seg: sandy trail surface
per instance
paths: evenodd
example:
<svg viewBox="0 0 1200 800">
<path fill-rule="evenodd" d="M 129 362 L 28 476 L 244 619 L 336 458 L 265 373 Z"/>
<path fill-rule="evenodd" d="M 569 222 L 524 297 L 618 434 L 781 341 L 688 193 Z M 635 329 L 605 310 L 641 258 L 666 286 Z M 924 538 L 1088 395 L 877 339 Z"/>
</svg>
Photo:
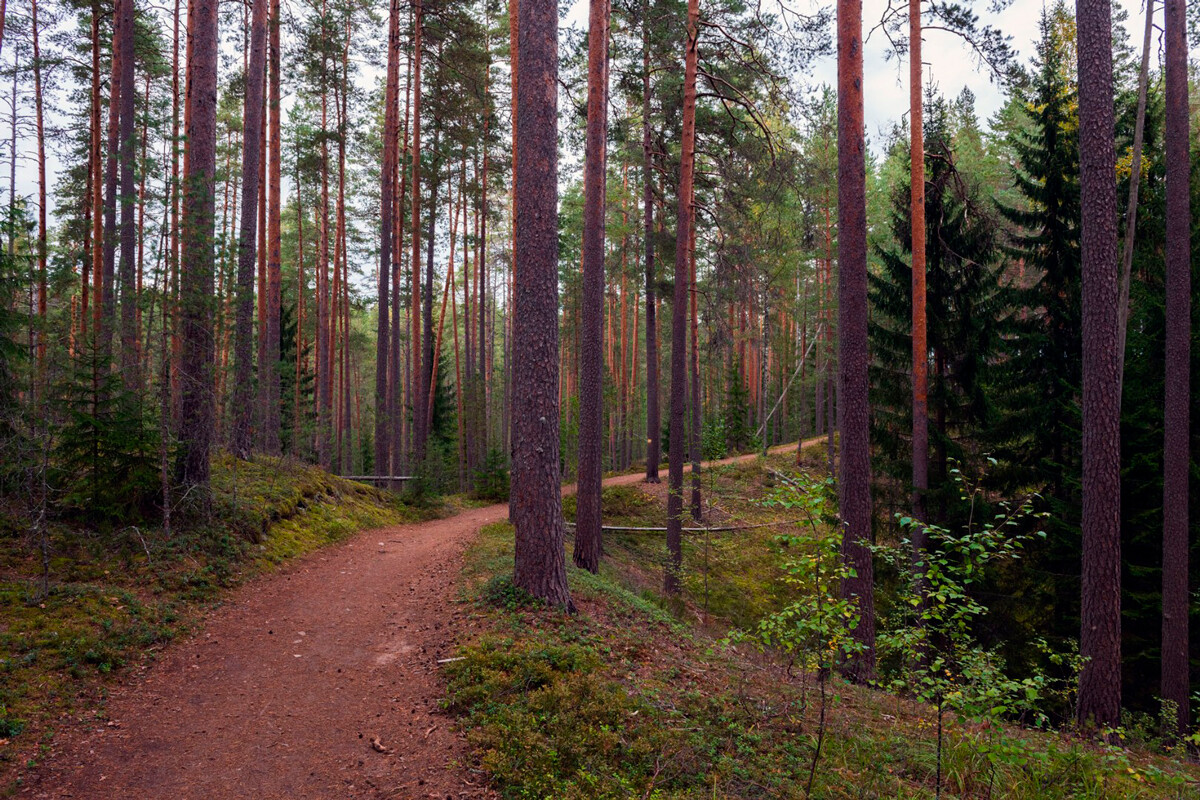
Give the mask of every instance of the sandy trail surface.
<svg viewBox="0 0 1200 800">
<path fill-rule="evenodd" d="M 469 769 L 469 745 L 440 706 L 444 693 L 439 661 L 450 657 L 468 616 L 456 593 L 464 551 L 482 526 L 507 518 L 507 505 L 492 505 L 437 520 L 364 532 L 340 545 L 311 554 L 279 572 L 236 589 L 193 638 L 171 646 L 145 671 L 132 673 L 111 690 L 104 720 L 63 729 L 19 795 L 46 798 L 190 800 L 204 798 L 491 798 L 482 775 Z M 637 483 L 644 476 L 633 474 L 606 479 L 606 485 Z"/>
</svg>

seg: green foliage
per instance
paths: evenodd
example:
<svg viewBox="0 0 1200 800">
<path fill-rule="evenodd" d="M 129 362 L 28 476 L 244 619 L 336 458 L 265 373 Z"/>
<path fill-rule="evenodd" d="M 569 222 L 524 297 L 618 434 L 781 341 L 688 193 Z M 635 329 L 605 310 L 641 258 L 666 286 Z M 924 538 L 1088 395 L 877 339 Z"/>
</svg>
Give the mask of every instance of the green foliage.
<svg viewBox="0 0 1200 800">
<path fill-rule="evenodd" d="M 750 640 L 758 647 L 787 653 L 803 669 L 824 671 L 861 651 L 861 644 L 851 636 L 860 619 L 856 604 L 840 596 L 841 581 L 853 576 L 853 570 L 845 565 L 840 557 L 841 535 L 834 510 L 836 501 L 833 479 L 818 479 L 806 474 L 798 474 L 773 491 L 765 501 L 767 505 L 801 517 L 797 525 L 804 533 L 780 535 L 777 539 L 785 558 L 782 581 L 796 590 L 799 598 L 779 611 L 763 617 L 753 629 L 735 633 L 734 641 Z"/>
<path fill-rule="evenodd" d="M 493 448 L 488 451 L 483 461 L 475 471 L 473 497 L 480 500 L 486 500 L 494 502 L 506 502 L 509 498 L 510 478 L 506 459 L 499 449 Z"/>
<path fill-rule="evenodd" d="M 845 685 L 829 670 L 819 672 L 826 699 L 818 705 L 806 672 L 720 645 L 692 626 L 692 614 L 677 620 L 666 615 L 659 596 L 646 590 L 642 575 L 661 567 L 647 556 L 629 563 L 609 555 L 599 575 L 568 569 L 580 613 L 571 617 L 543 606 L 515 607 L 508 601 L 514 541 L 510 524 L 486 526 L 467 554 L 468 599 L 474 600 L 479 633 L 472 634 L 445 668 L 448 707 L 459 715 L 492 786 L 503 798 L 677 798 L 745 800 L 765 798 L 928 800 L 933 794 L 939 763 L 935 748 L 936 709 L 876 690 Z M 1176 800 L 1196 792 L 1198 773 L 1182 763 L 1028 730 L 1002 722 L 978 723 L 948 712 L 942 718 L 942 786 L 946 796 L 1003 800 L 1101 800 L 1118 797 Z M 820 478 L 800 476 L 797 489 L 775 492 L 784 504 L 766 508 L 790 517 L 811 508 L 818 530 L 827 524 L 828 498 Z M 804 570 L 812 560 L 814 529 L 806 522 L 784 552 Z M 819 746 L 824 767 L 811 769 Z M 731 576 L 722 573 L 711 578 L 724 584 Z"/>
<path fill-rule="evenodd" d="M 956 113 L 953 103 L 931 94 L 925 100 L 926 317 L 929 358 L 928 411 L 930 450 L 928 508 L 946 520 L 955 491 L 947 471 L 948 459 L 965 459 L 990 425 L 989 375 L 1000 346 L 1001 321 L 1012 311 L 1000 286 L 999 221 L 975 175 L 957 160 L 958 141 L 975 129 L 975 119 Z M 898 138 L 890 157 L 905 161 L 900 180 L 893 184 L 890 223 L 894 245 L 876 248 L 883 269 L 868 276 L 871 306 L 870 335 L 872 344 L 871 393 L 872 442 L 876 449 L 872 469 L 889 479 L 878 488 L 897 487 L 889 499 L 895 508 L 908 500 L 911 475 L 912 385 L 911 205 L 908 146 Z"/>
<path fill-rule="evenodd" d="M 707 460 L 718 460 L 726 457 L 728 453 L 728 436 L 724 418 L 708 420 L 703 426 L 701 439 L 702 459 Z"/>
<path fill-rule="evenodd" d="M 535 607 L 540 604 L 539 600 L 533 597 L 523 589 L 515 585 L 510 574 L 499 574 L 486 582 L 482 588 L 480 594 L 481 600 L 488 605 L 510 611 Z"/>
<path fill-rule="evenodd" d="M 60 489 L 59 508 L 68 515 L 95 524 L 135 524 L 155 521 L 161 514 L 162 487 L 160 470 L 161 458 L 158 421 L 150 415 L 139 394 L 125 390 L 118 374 L 109 371 L 98 349 L 90 342 L 71 363 L 71 368 L 56 387 L 53 403 L 63 420 L 54 449 L 52 483 Z"/>
<path fill-rule="evenodd" d="M 736 359 L 730 359 L 725 381 L 726 393 L 723 424 L 727 451 L 736 453 L 757 447 L 757 441 L 750 424 L 749 393 L 741 378 L 740 361 Z"/>
<path fill-rule="evenodd" d="M 874 554 L 899 574 L 910 577 L 901 583 L 892 613 L 886 617 L 877 638 L 879 656 L 886 669 L 882 682 L 889 690 L 913 696 L 936 708 L 938 729 L 937 780 L 940 794 L 943 762 L 942 733 L 945 712 L 951 711 L 961 720 L 987 722 L 1000 740 L 987 742 L 988 758 L 1006 758 L 1014 756 L 1001 721 L 1011 719 L 1043 726 L 1050 723 L 1043 704 L 1058 697 L 1071 696 L 1080 664 L 1076 656 L 1067 677 L 1060 682 L 1041 672 L 1022 678 L 1010 677 L 999 654 L 980 645 L 974 631 L 988 610 L 976 592 L 988 569 L 997 563 L 1018 560 L 1026 542 L 1046 536 L 1045 531 L 1032 529 L 1049 515 L 1034 510 L 1034 495 L 1018 503 L 998 502 L 999 512 L 988 518 L 982 511 L 980 481 L 968 481 L 957 467 L 950 470 L 963 502 L 969 504 L 968 523 L 958 532 L 897 514 L 903 537 L 898 545 L 874 545 Z M 918 551 L 914 541 L 925 539 L 925 547 Z"/>
<path fill-rule="evenodd" d="M 0 706 L 0 738 L 10 738 L 19 735 L 23 730 L 25 724 L 23 720 L 8 716 L 7 710 L 4 706 Z"/>
</svg>

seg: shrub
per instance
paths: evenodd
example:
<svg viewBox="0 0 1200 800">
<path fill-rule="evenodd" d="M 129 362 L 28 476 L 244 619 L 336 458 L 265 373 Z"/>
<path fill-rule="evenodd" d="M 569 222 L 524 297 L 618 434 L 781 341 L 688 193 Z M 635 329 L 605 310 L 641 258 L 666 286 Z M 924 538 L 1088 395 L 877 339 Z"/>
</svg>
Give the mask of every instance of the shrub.
<svg viewBox="0 0 1200 800">
<path fill-rule="evenodd" d="M 479 469 L 475 469 L 473 497 L 477 499 L 498 502 L 506 502 L 509 498 L 510 487 L 508 466 L 502 452 L 497 449 L 490 449 Z"/>
</svg>

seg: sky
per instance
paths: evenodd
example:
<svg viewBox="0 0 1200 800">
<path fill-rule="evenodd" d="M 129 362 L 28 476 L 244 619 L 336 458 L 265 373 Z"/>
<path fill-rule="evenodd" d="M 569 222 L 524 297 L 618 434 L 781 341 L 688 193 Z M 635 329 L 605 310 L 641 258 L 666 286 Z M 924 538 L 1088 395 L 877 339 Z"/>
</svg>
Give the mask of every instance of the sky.
<svg viewBox="0 0 1200 800">
<path fill-rule="evenodd" d="M 863 0 L 864 60 L 864 96 L 866 129 L 870 145 L 878 156 L 887 131 L 899 120 L 907 116 L 909 99 L 907 56 L 886 61 L 887 39 L 880 30 L 868 35 L 888 7 L 888 0 Z M 927 30 L 923 38 L 923 55 L 926 82 L 936 86 L 948 97 L 956 97 L 964 86 L 975 93 L 977 113 L 983 125 L 1002 106 L 1004 99 L 999 86 L 990 81 L 986 73 L 980 70 L 966 45 L 956 37 L 946 32 Z M 1021 63 L 1027 63 L 1033 55 L 1040 17 L 1046 0 L 1016 0 L 1000 14 L 989 13 L 984 2 L 964 0 L 967 5 L 978 7 L 981 22 L 995 26 L 1010 35 Z M 801 81 L 814 87 L 826 83 L 836 87 L 836 54 L 816 61 L 810 74 L 795 76 Z M 1129 15 L 1127 26 L 1139 50 L 1144 21 L 1142 0 L 1117 0 Z M 583 29 L 587 23 L 588 0 L 575 0 L 564 23 Z M 793 6 L 803 10 L 804 0 Z M 1160 4 L 1156 15 L 1161 22 Z M 702 15 L 705 0 L 700 0 Z"/>
</svg>

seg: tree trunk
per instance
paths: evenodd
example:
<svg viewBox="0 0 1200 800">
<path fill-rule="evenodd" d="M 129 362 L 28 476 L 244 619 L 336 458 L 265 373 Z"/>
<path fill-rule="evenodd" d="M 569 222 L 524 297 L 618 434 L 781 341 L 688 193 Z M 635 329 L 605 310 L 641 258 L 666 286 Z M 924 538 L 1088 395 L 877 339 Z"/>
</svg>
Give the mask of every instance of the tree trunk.
<svg viewBox="0 0 1200 800">
<path fill-rule="evenodd" d="M 92 60 L 90 165 L 92 197 L 91 201 L 92 217 L 92 252 L 91 271 L 94 288 L 92 293 L 93 319 L 93 330 L 98 338 L 101 328 L 103 278 L 103 195 L 104 175 L 101 158 L 100 32 L 99 21 L 101 13 L 99 1 L 95 0 L 91 7 Z M 86 312 L 87 301 L 85 296 L 84 304 Z M 174 176 L 177 182 L 177 171 Z"/>
<path fill-rule="evenodd" d="M 403 410 L 402 393 L 409 377 L 407 353 L 402 353 L 401 346 L 402 333 L 400 309 L 400 299 L 403 274 L 404 232 L 406 228 L 405 203 L 407 176 L 408 172 L 405 165 L 408 154 L 408 135 L 411 106 L 412 72 L 412 53 L 406 71 L 406 91 L 404 120 L 400 135 L 401 151 L 394 170 L 398 173 L 399 186 L 395 196 L 394 246 L 395 264 L 393 275 L 391 360 L 393 365 L 392 377 L 389 387 L 389 404 L 392 474 L 401 471 L 405 463 L 406 449 L 406 415 Z"/>
<path fill-rule="evenodd" d="M 420 380 L 424 396 L 421 401 L 423 412 L 421 434 L 417 449 L 417 466 L 421 465 L 424 459 L 428 437 L 432 429 L 433 419 L 433 400 L 436 388 L 433 382 L 436 361 L 438 354 L 435 350 L 433 312 L 435 298 L 434 285 L 434 261 L 440 164 L 439 149 L 441 128 L 440 121 L 435 113 L 434 120 L 434 132 L 431 155 L 436 159 L 431 168 L 430 185 L 429 228 L 426 240 L 426 263 L 424 297 L 422 316 L 424 330 L 422 340 L 424 350 Z"/>
<path fill-rule="evenodd" d="M 262 425 L 262 439 L 265 452 L 270 455 L 279 455 L 281 451 L 280 432 L 280 394 L 281 390 L 280 339 L 282 283 L 281 272 L 281 162 L 281 58 L 280 35 L 281 17 L 280 0 L 270 0 L 269 41 L 269 97 L 268 101 L 270 153 L 268 165 L 268 229 L 266 325 L 265 363 L 259 364 L 259 382 L 265 384 Z"/>
<path fill-rule="evenodd" d="M 875 673 L 875 633 L 872 556 L 870 551 L 871 527 L 867 325 L 868 321 L 862 35 L 862 0 L 838 0 L 838 226 L 839 238 L 838 323 L 839 338 L 837 423 L 840 434 L 839 507 L 843 530 L 842 559 L 854 575 L 842 581 L 842 596 L 854 606 L 859 620 L 851 635 L 863 650 L 842 663 L 842 672 L 850 679 L 859 683 L 871 680 Z"/>
<path fill-rule="evenodd" d="M 514 245 L 516 274 L 513 316 L 513 371 L 521 376 L 521 391 L 512 396 L 512 469 L 510 517 L 515 528 L 514 584 L 554 606 L 573 610 L 566 579 L 560 492 L 558 380 L 558 275 L 557 146 L 558 8 L 554 0 L 524 0 L 519 5 L 520 54 L 517 78 L 523 89 L 518 98 L 517 125 L 528 134 L 516 140 L 515 210 L 519 220 Z"/>
<path fill-rule="evenodd" d="M 1081 233 L 1083 343 L 1082 452 L 1082 529 L 1083 535 L 1081 656 L 1087 659 L 1081 672 L 1078 700 L 1079 721 L 1110 728 L 1120 724 L 1121 684 L 1120 641 L 1121 632 L 1120 487 L 1120 418 L 1118 356 L 1117 222 L 1112 64 L 1111 8 L 1107 0 L 1077 0 L 1079 99 L 1080 191 L 1087 200 L 1083 207 Z"/>
<path fill-rule="evenodd" d="M 1181 0 L 1167 0 L 1165 26 L 1166 50 L 1166 154 L 1167 158 L 1166 335 L 1164 429 L 1164 481 L 1162 670 L 1161 693 L 1164 700 L 1175 703 L 1177 731 L 1181 736 L 1189 732 L 1189 594 L 1188 590 L 1190 415 L 1191 262 L 1190 243 L 1191 231 L 1188 70 L 1185 3 Z"/>
<path fill-rule="evenodd" d="M 207 508 L 210 456 L 214 426 L 212 297 L 213 287 L 213 250 L 216 100 L 217 96 L 217 0 L 191 0 L 192 13 L 188 20 L 190 47 L 186 118 L 187 162 L 185 166 L 181 279 L 181 322 L 182 333 L 180 435 L 180 481 L 185 491 L 194 488 L 200 490 L 202 507 Z"/>
<path fill-rule="evenodd" d="M 1139 74 L 1137 114 L 1132 148 L 1129 193 L 1121 268 L 1118 307 L 1118 374 L 1122 376 L 1121 389 L 1123 393 L 1123 373 L 1129 310 L 1133 255 L 1136 237 L 1137 209 L 1140 184 L 1145 119 L 1146 113 L 1150 49 L 1152 44 L 1154 0 L 1147 0 L 1142 57 Z"/>
<path fill-rule="evenodd" d="M 922 40 L 921 0 L 909 0 L 910 46 L 910 179 L 912 323 L 912 513 L 917 519 L 925 521 L 924 496 L 928 489 L 928 356 L 926 328 L 925 182 L 924 178 Z M 924 529 L 918 525 L 913 536 L 914 559 L 918 561 L 925 544 Z"/>
<path fill-rule="evenodd" d="M 388 400 L 388 369 L 390 348 L 390 286 L 393 228 L 393 189 L 395 177 L 398 115 L 399 49 L 399 0 L 390 0 L 385 95 L 384 132 L 381 179 L 380 257 L 378 279 L 377 350 L 376 356 L 374 456 L 376 475 L 391 475 L 389 459 L 391 451 L 389 439 L 390 427 L 386 412 Z"/>
<path fill-rule="evenodd" d="M 689 292 L 689 265 L 688 252 L 691 239 L 695 136 L 696 79 L 698 59 L 699 0 L 688 0 L 680 172 L 678 202 L 672 321 L 671 383 L 669 446 L 669 482 L 667 512 L 667 540 L 668 558 L 664 578 L 664 589 L 670 595 L 679 595 L 681 588 L 682 552 L 681 543 L 683 505 L 683 467 L 688 445 L 685 427 L 685 401 L 687 389 L 686 357 Z"/>
<path fill-rule="evenodd" d="M 170 394 L 168 406 L 174 416 L 179 412 L 179 368 L 181 357 L 181 341 L 177 322 L 179 295 L 181 234 L 180 217 L 182 188 L 180 178 L 181 137 L 180 132 L 180 107 L 181 91 L 179 75 L 180 11 L 180 0 L 175 0 L 173 18 L 172 71 L 172 146 L 171 179 L 172 195 L 171 204 L 170 281 L 169 292 L 170 312 L 167 318 L 170 329 Z M 98 125 L 98 111 L 94 111 L 94 123 Z M 95 252 L 93 258 L 93 270 L 98 265 Z M 98 186 L 96 190 L 96 203 L 99 199 Z M 98 235 L 98 223 L 93 231 Z M 171 425 L 177 421 L 173 415 Z M 98 138 L 93 145 L 98 148 Z"/>
<path fill-rule="evenodd" d="M 414 367 L 412 373 L 413 385 L 410 391 L 412 399 L 412 431 L 414 456 L 418 464 L 423 460 L 426 434 L 424 427 L 426 412 L 424 405 L 427 389 L 423 381 L 424 370 L 421 363 L 421 323 L 419 311 L 421 307 L 420 268 L 421 219 L 420 210 L 420 180 L 422 88 L 421 83 L 422 51 L 423 0 L 415 3 L 413 58 L 412 160 L 412 178 L 411 182 L 412 200 L 412 251 L 410 264 L 412 287 L 409 316 L 411 326 L 410 349 Z"/>
<path fill-rule="evenodd" d="M 328 106 L 328 86 L 321 85 L 321 197 L 319 210 L 317 262 L 314 266 L 314 280 L 316 291 L 316 358 L 317 456 L 319 465 L 328 470 L 332 463 L 332 397 L 331 322 L 332 314 L 329 281 L 329 162 L 327 128 Z M 327 31 L 325 23 L 326 7 L 322 3 L 322 28 Z M 323 58 L 323 74 L 328 73 L 328 58 Z"/>
<path fill-rule="evenodd" d="M 264 79 L 268 30 L 268 0 L 253 0 L 249 59 L 247 68 L 243 115 L 241 220 L 239 234 L 235 332 L 232 450 L 237 458 L 248 459 L 252 448 L 253 377 L 253 320 L 255 293 L 256 242 L 260 188 L 259 184 L 263 118 Z"/>
<path fill-rule="evenodd" d="M 297 281 L 296 285 L 297 305 L 297 316 L 295 340 L 296 355 L 294 368 L 293 403 L 292 453 L 297 456 L 301 451 L 301 384 L 303 369 L 307 362 L 306 352 L 307 340 L 305 331 L 307 286 L 304 270 L 304 243 L 302 185 L 300 179 L 299 165 L 297 161 L 295 178 L 297 219 Z"/>
<path fill-rule="evenodd" d="M 134 0 L 118 0 L 115 11 L 116 27 L 114 50 L 120 50 L 120 90 L 113 93 L 119 97 L 119 140 L 121 221 L 120 226 L 121 339 L 121 366 L 123 382 L 127 391 L 135 391 L 140 384 L 138 376 L 137 333 L 136 317 L 137 295 L 135 288 L 136 231 L 135 204 L 137 193 L 135 178 L 135 105 Z"/>
<path fill-rule="evenodd" d="M 100 321 L 97 326 L 98 342 L 98 362 L 104 370 L 108 370 L 111 357 L 116 308 L 115 304 L 114 281 L 117 243 L 118 161 L 117 157 L 120 144 L 120 95 L 123 72 L 121 61 L 124 49 L 115 45 L 112 49 L 110 85 L 110 99 L 107 135 L 104 208 L 103 259 L 101 282 L 101 291 L 97 292 L 97 301 L 102 304 Z M 114 14 L 114 45 L 118 42 L 121 14 Z"/>
<path fill-rule="evenodd" d="M 607 144 L 608 46 L 608 0 L 590 0 L 586 148 L 584 170 L 584 197 L 582 256 L 583 285 L 581 319 L 580 405 L 576 528 L 573 559 L 576 566 L 597 573 L 602 552 L 601 513 L 603 399 L 603 367 L 602 363 L 605 275 L 606 148 Z"/>
<path fill-rule="evenodd" d="M 42 383 L 45 367 L 47 308 L 47 196 L 46 163 L 41 62 L 37 0 L 31 0 L 31 25 L 33 56 L 33 68 L 35 88 L 35 115 L 36 119 L 38 182 L 38 232 L 37 236 L 38 290 L 38 313 L 39 327 L 37 341 L 37 365 L 38 377 L 36 391 L 39 397 L 43 389 Z"/>
<path fill-rule="evenodd" d="M 699 523 L 702 519 L 701 475 L 701 446 L 702 416 L 699 363 L 698 306 L 698 289 L 696 267 L 696 232 L 693 211 L 690 215 L 689 221 L 690 231 L 687 251 L 689 267 L 690 344 L 691 416 L 690 432 L 691 484 L 690 512 L 693 521 Z M 692 199 L 694 204 L 694 189 Z"/>
<path fill-rule="evenodd" d="M 489 162 L 487 129 L 490 115 L 485 102 L 482 166 L 482 177 L 478 274 L 475 291 L 478 297 L 474 305 L 478 316 L 478 337 L 475 345 L 478 352 L 477 397 L 476 401 L 478 418 L 477 447 L 478 463 L 482 463 L 488 452 L 488 420 L 486 370 L 486 331 L 485 327 L 487 302 L 486 298 L 487 276 L 487 242 Z M 490 48 L 488 66 L 485 75 L 485 87 L 490 83 Z M 486 87 L 485 97 L 489 96 Z"/>
</svg>

